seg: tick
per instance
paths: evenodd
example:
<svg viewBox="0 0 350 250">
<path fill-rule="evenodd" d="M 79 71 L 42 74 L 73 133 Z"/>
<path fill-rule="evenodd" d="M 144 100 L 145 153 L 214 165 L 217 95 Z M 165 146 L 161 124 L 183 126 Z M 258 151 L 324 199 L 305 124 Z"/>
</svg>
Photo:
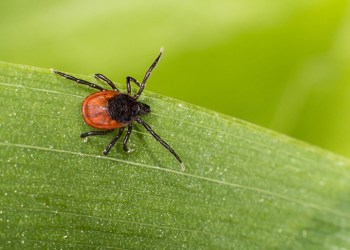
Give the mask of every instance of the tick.
<svg viewBox="0 0 350 250">
<path fill-rule="evenodd" d="M 123 93 L 116 87 L 114 83 L 105 76 L 101 74 L 95 74 L 94 77 L 108 84 L 113 90 L 108 90 L 98 85 L 55 70 L 54 73 L 80 84 L 86 85 L 99 91 L 91 94 L 85 98 L 82 104 L 82 116 L 87 125 L 98 130 L 99 131 L 92 131 L 81 134 L 80 137 L 83 138 L 90 136 L 105 135 L 117 129 L 119 130 L 116 136 L 109 144 L 103 152 L 104 155 L 107 155 L 111 149 L 121 137 L 126 127 L 127 127 L 127 131 L 123 141 L 123 151 L 130 152 L 127 145 L 133 128 L 133 123 L 136 122 L 140 124 L 162 145 L 178 160 L 181 165 L 182 170 L 184 171 L 185 167 L 181 159 L 172 148 L 155 133 L 152 129 L 140 116 L 148 115 L 151 111 L 150 106 L 144 103 L 138 101 L 145 87 L 147 80 L 158 63 L 163 53 L 163 49 L 161 49 L 160 53 L 147 71 L 141 84 L 131 76 L 126 77 L 126 81 L 127 93 Z M 131 83 L 135 84 L 139 87 L 138 91 L 135 95 L 131 95 Z"/>
</svg>

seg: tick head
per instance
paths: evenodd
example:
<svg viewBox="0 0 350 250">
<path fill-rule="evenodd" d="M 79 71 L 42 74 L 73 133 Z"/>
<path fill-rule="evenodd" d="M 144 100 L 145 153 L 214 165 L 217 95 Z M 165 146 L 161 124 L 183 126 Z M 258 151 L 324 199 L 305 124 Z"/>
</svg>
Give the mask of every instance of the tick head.
<svg viewBox="0 0 350 250">
<path fill-rule="evenodd" d="M 138 114 L 141 115 L 146 115 L 150 113 L 151 111 L 150 106 L 146 104 L 139 102 L 138 103 Z"/>
</svg>

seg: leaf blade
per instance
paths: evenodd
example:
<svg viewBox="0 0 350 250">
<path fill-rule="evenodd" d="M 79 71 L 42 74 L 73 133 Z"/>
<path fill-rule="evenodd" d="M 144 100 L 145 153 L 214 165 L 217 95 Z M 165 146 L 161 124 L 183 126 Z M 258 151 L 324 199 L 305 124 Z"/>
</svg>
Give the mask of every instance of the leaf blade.
<svg viewBox="0 0 350 250">
<path fill-rule="evenodd" d="M 159 135 L 173 147 L 188 166 L 185 172 L 181 172 L 178 162 L 141 128 L 136 127 L 131 139 L 132 154 L 124 154 L 119 143 L 109 156 L 102 156 L 101 152 L 114 135 L 92 138 L 86 143 L 82 143 L 78 135 L 90 129 L 82 121 L 80 113 L 81 100 L 92 91 L 56 76 L 49 70 L 10 64 L 0 63 L 0 84 L 2 111 L 0 135 L 1 176 L 0 191 L 1 226 L 6 229 L 0 237 L 8 246 L 40 246 L 133 248 L 137 247 L 198 248 L 325 247 L 348 247 L 350 243 L 345 236 L 350 224 L 349 205 L 349 160 L 293 139 L 242 121 L 162 96 L 147 92 L 141 99 L 152 107 L 153 113 L 145 119 Z"/>
</svg>

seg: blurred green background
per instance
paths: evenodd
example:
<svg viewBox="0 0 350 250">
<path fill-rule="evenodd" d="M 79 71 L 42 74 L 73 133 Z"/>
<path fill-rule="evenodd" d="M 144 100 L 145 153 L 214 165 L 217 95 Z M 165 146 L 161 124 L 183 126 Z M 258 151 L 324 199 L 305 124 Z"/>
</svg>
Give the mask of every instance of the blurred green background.
<svg viewBox="0 0 350 250">
<path fill-rule="evenodd" d="M 0 60 L 83 74 L 103 73 L 117 82 L 124 82 L 127 74 L 141 80 L 146 70 L 157 55 L 161 46 L 165 48 L 164 57 L 149 81 L 147 90 L 169 96 L 258 124 L 281 132 L 344 155 L 350 156 L 350 8 L 349 1 L 335 0 L 286 0 L 282 1 L 270 0 L 260 1 L 256 0 L 156 1 L 105 0 L 99 1 L 77 0 L 44 1 L 2 0 L 0 4 Z"/>
</svg>

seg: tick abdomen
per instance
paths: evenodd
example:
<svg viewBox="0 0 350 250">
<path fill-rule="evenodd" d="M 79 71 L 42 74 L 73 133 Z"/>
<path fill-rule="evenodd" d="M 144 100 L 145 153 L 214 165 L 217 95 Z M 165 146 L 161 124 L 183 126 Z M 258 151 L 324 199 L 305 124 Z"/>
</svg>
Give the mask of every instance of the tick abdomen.
<svg viewBox="0 0 350 250">
<path fill-rule="evenodd" d="M 92 94 L 86 97 L 83 102 L 82 107 L 82 114 L 85 121 L 89 126 L 99 129 L 109 129 L 107 130 L 119 128 L 126 126 L 127 125 L 116 120 L 108 114 L 108 103 L 110 99 L 121 94 L 117 91 L 101 91 Z"/>
</svg>

